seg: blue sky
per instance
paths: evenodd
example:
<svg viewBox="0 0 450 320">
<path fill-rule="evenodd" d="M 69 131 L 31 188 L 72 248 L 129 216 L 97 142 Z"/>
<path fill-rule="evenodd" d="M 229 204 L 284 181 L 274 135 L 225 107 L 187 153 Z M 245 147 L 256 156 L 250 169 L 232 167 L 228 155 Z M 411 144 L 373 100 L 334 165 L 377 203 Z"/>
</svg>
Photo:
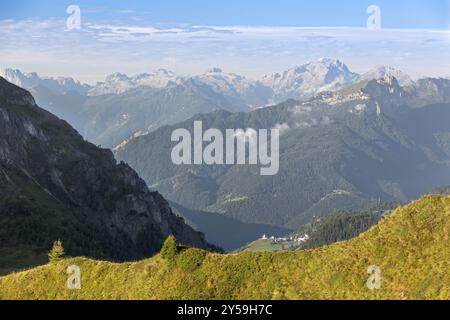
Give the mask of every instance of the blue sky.
<svg viewBox="0 0 450 320">
<path fill-rule="evenodd" d="M 172 22 L 211 25 L 253 25 L 288 26 L 364 26 L 366 19 L 365 9 L 372 4 L 378 5 L 383 11 L 383 25 L 387 28 L 430 28 L 448 29 L 450 25 L 450 0 L 325 0 L 306 1 L 298 0 L 220 0 L 169 0 L 159 1 L 139 0 L 115 1 L 97 0 L 45 0 L 41 1 L 29 0 L 15 0 L 13 1 L 1 1 L 0 8 L 0 19 L 18 19 L 41 18 L 64 16 L 66 7 L 71 4 L 76 4 L 89 11 L 87 15 L 92 19 L 103 19 L 112 18 L 128 11 L 148 18 L 148 22 L 161 23 Z"/>
<path fill-rule="evenodd" d="M 148 1 L 62 0 L 15 0 L 0 2 L 0 68 L 12 67 L 47 75 L 68 75 L 91 83 L 103 79 L 107 74 L 118 71 L 130 74 L 149 71 L 162 67 L 184 74 L 200 73 L 215 65 L 227 71 L 254 77 L 276 72 L 323 57 L 342 59 L 355 72 L 364 72 L 376 65 L 382 64 L 394 66 L 416 77 L 425 76 L 450 76 L 450 0 L 320 0 L 312 1 L 290 0 L 183 0 Z M 73 3 L 81 8 L 81 30 L 66 30 L 66 8 Z M 366 29 L 367 7 L 373 4 L 380 6 L 382 29 L 375 32 Z"/>
</svg>

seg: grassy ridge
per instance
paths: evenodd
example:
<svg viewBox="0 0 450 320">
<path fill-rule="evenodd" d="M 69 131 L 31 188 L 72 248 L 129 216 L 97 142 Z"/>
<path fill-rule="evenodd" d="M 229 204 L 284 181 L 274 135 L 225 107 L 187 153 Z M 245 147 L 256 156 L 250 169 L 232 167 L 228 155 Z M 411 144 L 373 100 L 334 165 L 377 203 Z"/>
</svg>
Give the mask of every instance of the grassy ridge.
<svg viewBox="0 0 450 320">
<path fill-rule="evenodd" d="M 295 252 L 268 253 L 212 254 L 196 249 L 183 249 L 171 260 L 164 259 L 159 255 L 139 262 L 118 264 L 81 258 L 73 258 L 0 278 L 0 299 L 239 299 L 450 299 L 450 280 L 448 272 L 449 262 L 450 196 L 428 196 L 407 206 L 398 209 L 367 232 L 354 239 L 318 249 Z M 66 290 L 66 268 L 71 265 L 79 265 L 82 273 L 82 290 Z M 367 288 L 367 267 L 374 264 L 381 268 L 381 289 L 372 291 Z"/>
</svg>

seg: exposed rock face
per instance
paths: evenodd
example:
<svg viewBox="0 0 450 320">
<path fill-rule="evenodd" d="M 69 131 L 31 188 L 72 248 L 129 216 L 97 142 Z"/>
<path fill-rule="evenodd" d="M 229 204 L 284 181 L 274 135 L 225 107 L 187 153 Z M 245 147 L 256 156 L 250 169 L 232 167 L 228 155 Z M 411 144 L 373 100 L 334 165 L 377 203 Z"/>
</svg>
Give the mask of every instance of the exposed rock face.
<svg viewBox="0 0 450 320">
<path fill-rule="evenodd" d="M 362 89 L 362 91 L 369 96 L 380 105 L 382 105 L 384 110 L 389 112 L 406 106 L 406 93 L 402 87 L 398 83 L 397 79 L 389 75 L 385 75 L 382 79 L 378 79 L 369 81 L 365 88 Z"/>
<path fill-rule="evenodd" d="M 56 239 L 62 240 L 68 254 L 89 256 L 119 260 L 147 257 L 159 250 L 166 237 L 172 234 L 183 244 L 207 249 L 209 247 L 202 234 L 195 231 L 174 214 L 165 199 L 158 193 L 149 191 L 144 181 L 127 165 L 116 163 L 111 151 L 102 149 L 84 141 L 82 137 L 65 122 L 38 107 L 28 92 L 0 78 L 0 247 L 28 246 L 45 249 Z"/>
</svg>

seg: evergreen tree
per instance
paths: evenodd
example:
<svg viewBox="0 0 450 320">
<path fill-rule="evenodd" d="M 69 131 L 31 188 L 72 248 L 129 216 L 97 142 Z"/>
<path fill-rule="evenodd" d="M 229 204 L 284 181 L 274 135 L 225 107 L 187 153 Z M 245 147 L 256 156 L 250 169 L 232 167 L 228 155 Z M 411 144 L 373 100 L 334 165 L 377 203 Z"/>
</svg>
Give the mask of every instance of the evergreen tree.
<svg viewBox="0 0 450 320">
<path fill-rule="evenodd" d="M 174 261 L 176 254 L 177 256 L 178 250 L 178 243 L 176 239 L 173 235 L 170 235 L 166 240 L 161 250 L 161 257 L 166 260 L 170 262 Z"/>
<path fill-rule="evenodd" d="M 56 262 L 62 260 L 62 259 L 64 256 L 64 249 L 61 240 L 58 240 L 53 243 L 53 246 L 51 250 L 48 255 L 50 263 L 51 262 Z"/>
</svg>

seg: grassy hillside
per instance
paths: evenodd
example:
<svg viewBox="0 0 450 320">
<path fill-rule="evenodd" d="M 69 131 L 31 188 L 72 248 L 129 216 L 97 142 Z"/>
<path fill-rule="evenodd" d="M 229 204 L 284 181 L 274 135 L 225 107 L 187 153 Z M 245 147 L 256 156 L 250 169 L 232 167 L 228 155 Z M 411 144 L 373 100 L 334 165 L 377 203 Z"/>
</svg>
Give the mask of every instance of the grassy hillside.
<svg viewBox="0 0 450 320">
<path fill-rule="evenodd" d="M 263 299 L 450 299 L 450 280 L 448 272 L 450 258 L 449 245 L 450 223 L 450 196 L 428 196 L 407 206 L 398 209 L 364 234 L 349 241 L 337 243 L 323 248 L 298 252 L 222 254 L 212 254 L 196 249 L 178 248 L 178 252 L 172 257 L 168 253 L 135 263 L 114 263 L 95 261 L 84 258 L 73 258 L 0 278 L 0 299 L 20 298 L 46 299 Z M 66 268 L 71 265 L 79 265 L 82 273 L 82 290 L 66 290 Z M 366 287 L 367 269 L 371 264 L 381 267 L 381 289 L 372 291 Z"/>
</svg>

